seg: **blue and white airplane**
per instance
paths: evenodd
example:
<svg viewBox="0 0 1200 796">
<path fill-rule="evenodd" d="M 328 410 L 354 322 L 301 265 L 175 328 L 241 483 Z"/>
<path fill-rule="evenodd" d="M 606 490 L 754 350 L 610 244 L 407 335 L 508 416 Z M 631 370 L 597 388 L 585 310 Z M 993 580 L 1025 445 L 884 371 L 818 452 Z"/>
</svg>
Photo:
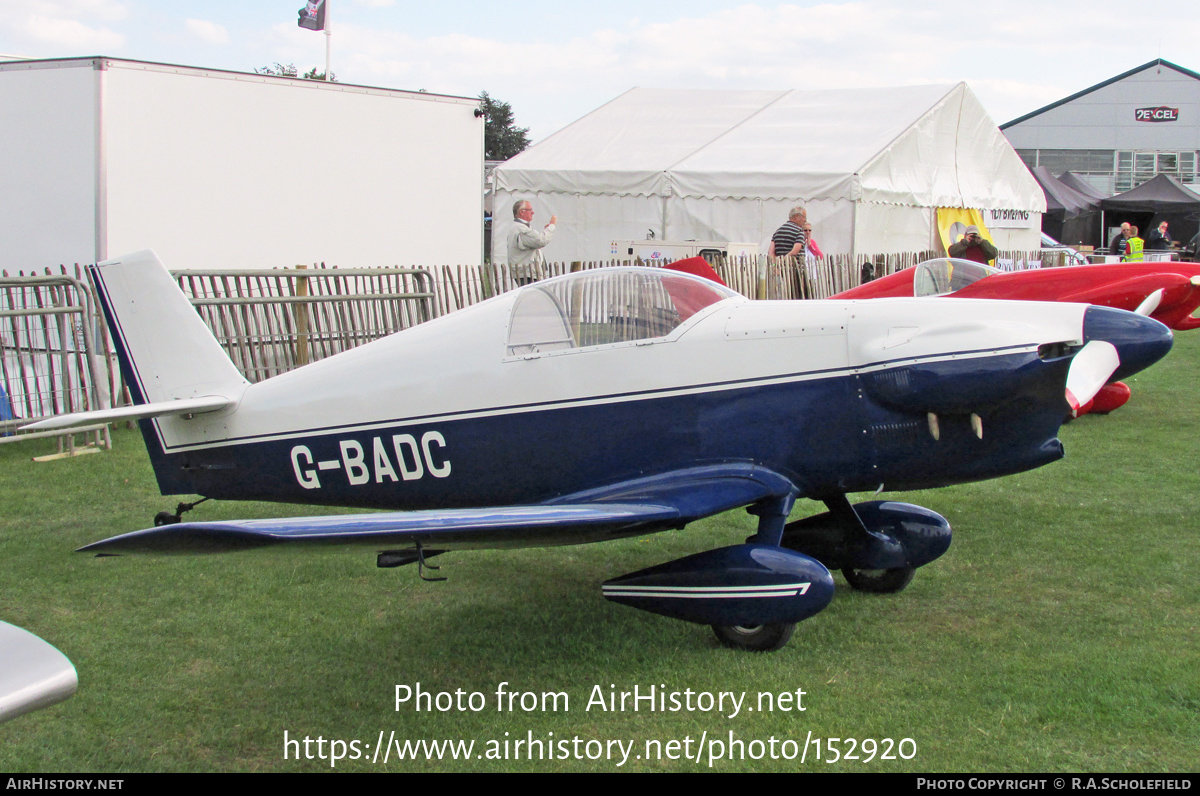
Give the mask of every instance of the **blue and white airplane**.
<svg viewBox="0 0 1200 796">
<path fill-rule="evenodd" d="M 931 510 L 895 502 L 848 503 L 849 491 L 921 489 L 1002 476 L 1041 466 L 1064 456 L 1057 432 L 1069 410 L 1066 392 L 1083 401 L 1108 381 L 1139 371 L 1168 353 L 1173 335 L 1163 324 L 1131 312 L 1084 305 L 975 300 L 753 301 L 708 280 L 664 269 L 626 268 L 589 271 L 540 282 L 253 385 L 243 378 L 151 251 L 96 265 L 92 274 L 135 405 L 43 422 L 40 427 L 138 417 L 162 493 L 380 509 L 377 513 L 232 522 L 179 522 L 106 539 L 81 549 L 101 553 L 222 551 L 280 544 L 358 544 L 376 550 L 380 567 L 417 563 L 446 550 L 578 544 L 682 528 L 693 521 L 742 506 L 758 517 L 757 533 L 746 541 L 608 580 L 602 591 L 612 601 L 713 627 L 722 644 L 753 650 L 777 649 L 790 639 L 795 623 L 824 609 L 834 594 L 830 569 L 840 569 L 855 589 L 895 592 L 950 546 L 950 524 Z M 829 512 L 788 524 L 788 517 L 798 497 L 824 501 Z"/>
</svg>

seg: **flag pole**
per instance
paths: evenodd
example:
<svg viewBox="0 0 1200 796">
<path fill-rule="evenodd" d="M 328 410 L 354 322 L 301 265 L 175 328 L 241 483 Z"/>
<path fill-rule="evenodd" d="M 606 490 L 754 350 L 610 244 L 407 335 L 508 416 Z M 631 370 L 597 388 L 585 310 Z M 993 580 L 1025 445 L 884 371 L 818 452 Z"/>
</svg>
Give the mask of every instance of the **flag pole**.
<svg viewBox="0 0 1200 796">
<path fill-rule="evenodd" d="M 330 53 L 331 55 L 331 10 L 330 8 L 331 4 L 330 0 L 325 0 L 325 25 L 324 32 L 326 39 L 326 62 L 325 79 L 328 83 L 332 80 L 332 76 L 330 64 L 331 60 Z"/>
</svg>

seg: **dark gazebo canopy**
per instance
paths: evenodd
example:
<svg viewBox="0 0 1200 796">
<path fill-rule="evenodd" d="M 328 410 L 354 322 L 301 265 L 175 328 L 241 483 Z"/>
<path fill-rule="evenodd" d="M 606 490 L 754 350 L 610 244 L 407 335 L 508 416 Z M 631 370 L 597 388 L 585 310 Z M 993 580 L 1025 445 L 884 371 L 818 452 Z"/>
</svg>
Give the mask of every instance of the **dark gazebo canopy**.
<svg viewBox="0 0 1200 796">
<path fill-rule="evenodd" d="M 1058 179 L 1060 182 L 1082 194 L 1096 200 L 1097 204 L 1100 200 L 1107 198 L 1107 194 L 1089 183 L 1089 182 L 1074 172 L 1068 171 L 1061 175 Z"/>
<path fill-rule="evenodd" d="M 1151 180 L 1131 190 L 1103 200 L 1100 204 L 1104 210 L 1118 210 L 1163 213 L 1183 213 L 1200 209 L 1200 195 L 1184 186 L 1176 179 L 1164 174 L 1159 174 Z"/>
<path fill-rule="evenodd" d="M 1058 214 L 1065 219 L 1070 219 L 1099 209 L 1099 201 L 1088 196 L 1056 179 L 1046 166 L 1037 166 L 1031 172 L 1045 193 L 1047 204 L 1047 213 Z"/>
</svg>

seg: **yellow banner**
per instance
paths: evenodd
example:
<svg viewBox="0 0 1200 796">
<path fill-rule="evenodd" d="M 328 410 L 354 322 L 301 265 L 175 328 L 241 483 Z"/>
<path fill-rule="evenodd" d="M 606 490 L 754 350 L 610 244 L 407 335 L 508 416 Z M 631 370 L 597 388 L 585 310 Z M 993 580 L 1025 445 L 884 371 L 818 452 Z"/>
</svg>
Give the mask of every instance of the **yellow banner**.
<svg viewBox="0 0 1200 796">
<path fill-rule="evenodd" d="M 938 208 L 937 214 L 940 237 L 944 251 L 948 251 L 949 246 L 958 241 L 963 237 L 968 226 L 973 225 L 979 228 L 981 236 L 990 241 L 991 237 L 984 222 L 983 215 L 979 210 L 967 208 Z"/>
</svg>

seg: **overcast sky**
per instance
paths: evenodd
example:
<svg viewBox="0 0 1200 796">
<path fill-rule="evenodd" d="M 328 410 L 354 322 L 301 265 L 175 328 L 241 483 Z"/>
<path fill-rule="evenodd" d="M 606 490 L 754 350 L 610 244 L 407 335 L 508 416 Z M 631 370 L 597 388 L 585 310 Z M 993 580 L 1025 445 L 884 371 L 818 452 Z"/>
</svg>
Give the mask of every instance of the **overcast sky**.
<svg viewBox="0 0 1200 796">
<path fill-rule="evenodd" d="M 343 82 L 470 96 L 483 91 L 512 104 L 518 123 L 539 140 L 634 86 L 686 88 L 831 88 L 967 82 L 999 124 L 1158 57 L 1200 72 L 1200 9 L 1195 0 L 1153 0 L 1137 3 L 1084 0 L 1004 0 L 965 12 L 962 0 L 758 3 L 711 0 L 606 0 L 596 3 L 532 0 L 518 4 L 448 0 L 416 3 L 403 0 L 330 0 L 333 72 Z M 245 71 L 277 62 L 324 69 L 325 35 L 296 27 L 301 0 L 0 0 L 0 54 L 40 58 L 98 55 Z"/>
</svg>

